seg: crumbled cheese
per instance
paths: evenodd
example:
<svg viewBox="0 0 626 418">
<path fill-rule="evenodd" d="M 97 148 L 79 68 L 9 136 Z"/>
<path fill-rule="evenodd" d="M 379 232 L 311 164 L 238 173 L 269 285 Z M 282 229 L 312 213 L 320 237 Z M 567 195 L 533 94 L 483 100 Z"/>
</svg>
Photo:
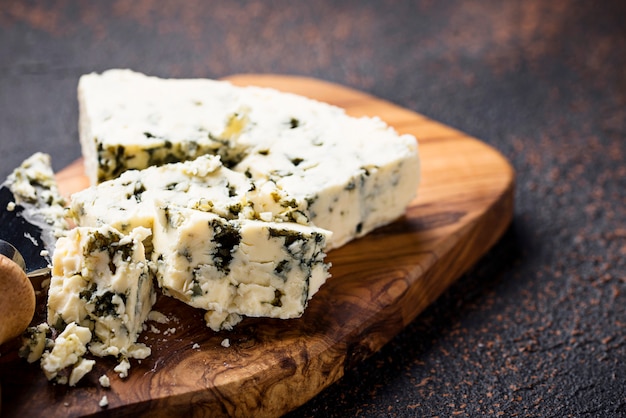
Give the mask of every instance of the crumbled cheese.
<svg viewBox="0 0 626 418">
<path fill-rule="evenodd" d="M 110 381 L 109 377 L 105 374 L 101 376 L 100 375 L 99 382 L 102 387 L 109 388 L 110 386 Z"/>
<path fill-rule="evenodd" d="M 293 212 L 290 199 L 268 183 L 256 188 L 244 175 L 225 169 L 216 157 L 206 156 L 193 161 L 150 168 L 141 172 L 129 171 L 118 178 L 72 196 L 72 211 L 79 225 L 112 225 L 124 231 L 132 227 L 152 227 L 152 256 L 158 281 L 165 292 L 191 305 L 208 310 L 207 323 L 214 330 L 229 329 L 240 320 L 242 315 L 290 318 L 300 316 L 307 302 L 328 277 L 328 266 L 324 262 L 324 250 L 330 241 L 331 233 L 320 228 L 287 222 Z M 265 222 L 257 219 L 255 207 L 272 209 L 278 219 L 285 218 L 279 223 Z M 257 280 L 250 282 L 251 268 L 264 272 Z M 176 190 L 183 183 L 185 193 Z M 213 237 L 208 240 L 200 240 L 194 237 Z M 185 222 L 185 228 L 177 227 Z"/>
<path fill-rule="evenodd" d="M 127 358 L 122 358 L 120 362 L 118 364 L 114 369 L 115 372 L 118 373 L 120 378 L 125 378 L 128 376 L 128 372 L 130 368 L 130 363 Z"/>
<path fill-rule="evenodd" d="M 47 323 L 40 323 L 42 324 L 30 327 L 24 332 L 22 339 L 22 346 L 19 351 L 20 357 L 25 358 L 29 363 L 33 363 L 39 360 L 47 346 L 52 344 L 51 340 L 47 338 L 50 332 L 50 329 Z"/>
<path fill-rule="evenodd" d="M 92 369 L 93 363 L 88 362 L 84 364 L 81 361 L 83 356 L 87 351 L 87 345 L 91 339 L 92 334 L 89 328 L 80 326 L 72 321 L 54 341 L 54 345 L 51 351 L 44 352 L 41 359 L 41 366 L 48 380 L 54 379 L 64 369 L 71 366 L 78 369 L 77 376 L 79 378 Z M 60 383 L 67 383 L 67 376 L 61 376 L 56 380 Z M 78 380 L 72 379 L 69 384 L 75 384 Z"/>
<path fill-rule="evenodd" d="M 165 324 L 169 323 L 170 319 L 167 316 L 160 312 L 152 310 L 153 311 L 150 311 L 148 315 L 148 319 L 149 321 L 153 321 L 161 324 Z"/>
<path fill-rule="evenodd" d="M 273 220 L 273 216 L 272 212 L 262 212 L 259 214 L 259 218 L 264 221 L 269 222 L 270 222 Z"/>
<path fill-rule="evenodd" d="M 230 342 L 228 338 L 226 338 L 221 341 L 221 346 L 226 348 L 230 347 Z"/>
<path fill-rule="evenodd" d="M 192 347 L 190 348 L 195 349 L 199 349 L 200 347 L 201 346 L 197 343 L 193 343 Z"/>
<path fill-rule="evenodd" d="M 15 210 L 16 206 L 16 203 L 14 202 L 9 202 L 6 207 L 7 211 L 11 212 Z"/>
<path fill-rule="evenodd" d="M 106 395 L 103 395 L 103 396 L 99 402 L 99 406 L 102 408 L 103 408 L 107 407 L 109 403 L 108 404 L 108 399 Z"/>
<path fill-rule="evenodd" d="M 123 235 L 107 225 L 99 228 L 78 227 L 69 231 L 67 235 L 58 240 L 54 258 L 54 263 L 48 298 L 48 323 L 61 331 L 66 322 L 74 322 L 94 330 L 94 334 L 88 349 L 97 356 L 117 356 L 122 355 L 134 358 L 144 358 L 150 354 L 150 349 L 142 344 L 136 343 L 138 336 L 156 298 L 152 283 L 152 278 L 145 256 L 143 241 L 150 236 L 150 231 L 144 228 L 137 228 L 128 235 Z"/>
<path fill-rule="evenodd" d="M 163 333 L 164 336 L 172 335 L 176 332 L 176 328 L 167 328 Z"/>
<path fill-rule="evenodd" d="M 81 357 L 76 364 L 72 369 L 69 379 L 69 386 L 75 386 L 78 382 L 83 377 L 90 372 L 95 364 L 95 360 L 88 360 Z"/>
</svg>

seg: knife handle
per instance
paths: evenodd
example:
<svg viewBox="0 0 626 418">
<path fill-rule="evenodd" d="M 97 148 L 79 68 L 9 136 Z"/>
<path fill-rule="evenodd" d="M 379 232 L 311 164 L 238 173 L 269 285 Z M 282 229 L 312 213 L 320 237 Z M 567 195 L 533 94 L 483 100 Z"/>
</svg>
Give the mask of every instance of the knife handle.
<svg viewBox="0 0 626 418">
<path fill-rule="evenodd" d="M 17 264 L 6 256 L 0 254 L 0 345 L 20 335 L 29 325 L 34 315 L 36 301 L 34 288 L 23 269 Z"/>
</svg>

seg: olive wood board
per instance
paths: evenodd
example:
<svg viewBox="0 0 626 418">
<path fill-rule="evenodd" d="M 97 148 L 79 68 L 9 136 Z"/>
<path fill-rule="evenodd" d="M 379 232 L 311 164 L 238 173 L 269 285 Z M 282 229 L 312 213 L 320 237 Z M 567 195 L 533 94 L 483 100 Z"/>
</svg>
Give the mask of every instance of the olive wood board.
<svg viewBox="0 0 626 418">
<path fill-rule="evenodd" d="M 113 358 L 98 359 L 95 368 L 73 388 L 49 383 L 38 366 L 17 357 L 18 340 L 2 347 L 0 370 L 2 393 L 2 415 L 6 417 L 39 416 L 43 411 L 47 417 L 68 417 L 94 415 L 169 417 L 174 416 L 279 416 L 300 406 L 343 376 L 345 370 L 374 353 L 398 333 L 492 247 L 508 227 L 513 215 L 514 171 L 503 155 L 481 141 L 421 115 L 359 91 L 316 79 L 276 75 L 238 75 L 226 78 L 235 84 L 265 86 L 299 94 L 342 107 L 353 116 L 378 116 L 401 133 L 409 133 L 418 138 L 422 179 L 417 195 L 408 208 L 405 216 L 328 254 L 332 276 L 312 299 L 302 318 L 288 320 L 246 318 L 231 331 L 213 332 L 204 325 L 203 313 L 171 298 L 160 297 L 154 309 L 174 318 L 167 324 L 149 323 L 160 331 L 144 330 L 139 340 L 152 348 L 152 355 L 141 362 L 132 359 L 128 378 L 120 379 L 113 370 L 116 364 Z M 58 172 L 59 187 L 65 196 L 88 186 L 81 160 Z M 45 295 L 40 296 L 36 321 L 45 316 Z M 110 388 L 102 388 L 97 379 L 106 373 L 112 382 Z M 109 405 L 102 409 L 98 403 L 105 394 Z"/>
</svg>

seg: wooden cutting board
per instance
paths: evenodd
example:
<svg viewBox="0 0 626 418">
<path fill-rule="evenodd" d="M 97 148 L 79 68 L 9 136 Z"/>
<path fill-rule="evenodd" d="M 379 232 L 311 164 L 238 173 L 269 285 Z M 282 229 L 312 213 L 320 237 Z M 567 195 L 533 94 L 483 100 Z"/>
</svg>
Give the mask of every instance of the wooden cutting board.
<svg viewBox="0 0 626 418">
<path fill-rule="evenodd" d="M 43 410 L 48 417 L 66 417 L 96 414 L 167 416 L 277 416 L 296 408 L 342 377 L 346 369 L 371 355 L 398 333 L 483 255 L 501 236 L 511 221 L 513 210 L 514 172 L 509 164 L 497 151 L 476 139 L 415 113 L 366 94 L 333 84 L 308 78 L 266 75 L 242 75 L 228 78 L 235 84 L 267 86 L 300 94 L 345 108 L 353 116 L 379 116 L 402 133 L 411 133 L 418 138 L 422 164 L 422 184 L 405 217 L 341 248 L 329 253 L 332 277 L 312 299 L 303 317 L 294 320 L 246 319 L 230 332 L 215 333 L 205 327 L 201 313 L 173 299 L 160 298 L 155 309 L 175 318 L 168 324 L 153 324 L 159 331 L 146 330 L 139 339 L 152 348 L 152 355 L 140 363 L 133 361 L 129 376 L 122 381 L 113 371 L 114 359 L 101 359 L 91 373 L 74 388 L 48 383 L 37 364 L 28 364 L 14 353 L 17 342 L 3 346 L 0 358 L 0 375 L 2 391 L 2 414 L 6 417 L 38 416 Z M 57 174 L 61 189 L 66 195 L 88 186 L 80 160 Z M 110 377 L 112 387 L 104 389 L 97 380 L 104 373 Z M 97 404 L 106 394 L 109 406 L 103 409 Z M 44 313 L 44 301 L 40 300 L 39 314 Z"/>
</svg>

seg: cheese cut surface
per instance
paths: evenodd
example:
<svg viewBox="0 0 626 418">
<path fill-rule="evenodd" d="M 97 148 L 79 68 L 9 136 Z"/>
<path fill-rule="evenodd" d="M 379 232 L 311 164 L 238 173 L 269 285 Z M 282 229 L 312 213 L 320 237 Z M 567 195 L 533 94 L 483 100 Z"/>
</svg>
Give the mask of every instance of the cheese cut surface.
<svg viewBox="0 0 626 418">
<path fill-rule="evenodd" d="M 150 230 L 138 227 L 125 236 L 108 225 L 99 228 L 83 227 L 74 228 L 58 240 L 53 259 L 52 277 L 48 294 L 48 324 L 62 331 L 71 322 L 94 331 L 89 341 L 89 351 L 98 356 L 110 355 L 120 358 L 145 358 L 151 353 L 149 348 L 137 342 L 137 338 L 156 298 L 152 277 L 142 242 L 150 235 Z"/>
<path fill-rule="evenodd" d="M 205 316 L 208 326 L 216 330 L 232 327 L 241 316 L 268 317 L 287 319 L 301 316 L 309 300 L 326 280 L 328 276 L 328 265 L 324 263 L 326 241 L 330 238 L 331 232 L 293 223 L 279 223 L 254 220 L 228 220 L 211 213 L 174 206 L 164 202 L 157 202 L 158 214 L 153 237 L 154 252 L 153 259 L 157 265 L 157 278 L 164 292 L 177 298 L 192 306 L 210 311 Z"/>
<path fill-rule="evenodd" d="M 203 153 L 219 155 L 224 165 L 259 184 L 271 183 L 292 201 L 292 221 L 312 224 L 333 231 L 333 249 L 401 216 L 417 190 L 420 173 L 416 139 L 410 135 L 399 135 L 378 118 L 351 118 L 340 108 L 299 96 L 264 88 L 234 86 L 226 82 L 203 79 L 161 79 L 126 70 L 110 70 L 100 74 L 89 74 L 81 77 L 78 90 L 80 109 L 80 136 L 87 173 L 92 184 L 118 176 L 128 169 L 140 169 L 169 162 L 194 159 Z"/>
</svg>

